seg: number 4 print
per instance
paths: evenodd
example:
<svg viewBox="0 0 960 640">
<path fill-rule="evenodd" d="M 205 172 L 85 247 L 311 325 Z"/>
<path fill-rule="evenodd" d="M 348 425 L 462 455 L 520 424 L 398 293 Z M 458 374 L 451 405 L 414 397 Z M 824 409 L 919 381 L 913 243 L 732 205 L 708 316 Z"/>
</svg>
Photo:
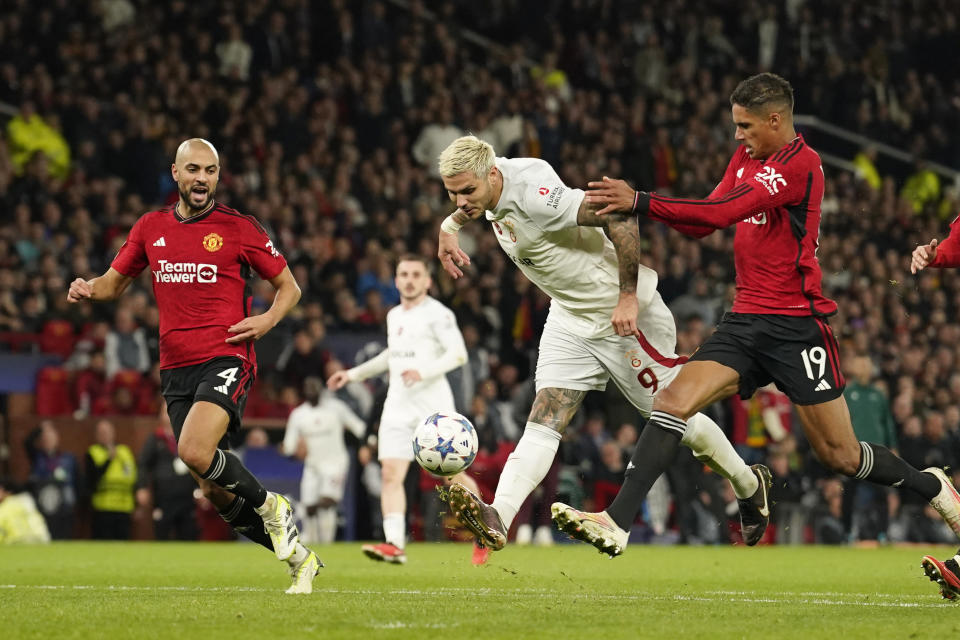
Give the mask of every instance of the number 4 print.
<svg viewBox="0 0 960 640">
<path fill-rule="evenodd" d="M 810 349 L 803 349 L 801 353 L 806 373 L 809 379 L 815 380 L 824 378 L 826 359 L 826 351 L 821 347 L 817 346 Z M 819 373 L 815 378 L 811 364 L 819 366 Z"/>
<path fill-rule="evenodd" d="M 237 380 L 238 367 L 232 367 L 234 368 L 227 369 L 217 374 L 218 377 L 224 378 L 224 384 L 215 387 L 215 390 L 226 395 L 228 394 L 230 385 Z"/>
</svg>

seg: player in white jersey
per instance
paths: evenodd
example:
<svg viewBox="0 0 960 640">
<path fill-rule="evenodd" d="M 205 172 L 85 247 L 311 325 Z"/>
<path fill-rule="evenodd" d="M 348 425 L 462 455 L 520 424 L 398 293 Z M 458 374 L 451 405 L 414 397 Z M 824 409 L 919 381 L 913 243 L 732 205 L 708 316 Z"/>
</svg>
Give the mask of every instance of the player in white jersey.
<svg viewBox="0 0 960 640">
<path fill-rule="evenodd" d="M 446 271 L 457 279 L 470 258 L 458 247 L 457 232 L 466 222 L 486 216 L 502 248 L 525 276 L 553 299 L 541 339 L 536 370 L 536 394 L 523 435 L 502 471 L 493 504 L 487 505 L 465 487 L 454 485 L 450 491 L 450 508 L 483 544 L 496 551 L 504 546 L 510 525 L 521 505 L 549 471 L 563 433 L 588 391 L 604 389 L 610 378 L 645 418 L 651 413 L 654 394 L 672 380 L 685 359 L 675 355 L 676 330 L 673 318 L 657 291 L 657 273 L 639 264 L 639 231 L 635 221 L 624 216 L 612 220 L 598 216 L 584 203 L 584 191 L 566 186 L 549 164 L 536 158 L 497 158 L 491 145 L 470 135 L 455 140 L 439 157 L 439 169 L 446 191 L 459 208 L 441 224 L 438 255 Z M 739 499 L 743 536 L 748 545 L 760 540 L 769 520 L 767 495 L 771 480 L 769 470 L 762 465 L 746 466 L 715 422 L 699 413 L 682 426 L 683 440 L 696 456 L 730 480 Z M 626 539 L 613 541 L 622 548 Z"/>
<path fill-rule="evenodd" d="M 350 381 L 361 380 L 389 371 L 388 388 L 378 434 L 378 454 L 382 475 L 381 504 L 385 542 L 361 547 L 365 554 L 374 559 L 394 563 L 404 563 L 406 498 L 403 483 L 413 456 L 413 438 L 416 428 L 429 416 L 439 411 L 455 411 L 454 397 L 444 374 L 467 363 L 467 351 L 452 311 L 426 293 L 432 284 L 425 259 L 409 254 L 399 259 L 395 280 L 402 302 L 387 313 L 387 349 L 359 366 L 334 373 L 326 383 L 331 390 L 337 390 Z M 463 472 L 453 479 L 477 489 L 475 481 Z M 474 553 L 474 564 L 481 564 L 487 557 L 482 550 Z"/>
<path fill-rule="evenodd" d="M 283 451 L 286 456 L 303 455 L 304 466 L 300 489 L 300 502 L 304 510 L 302 535 L 305 540 L 324 543 L 335 540 L 338 504 L 342 501 L 346 477 L 349 467 L 349 455 L 344 440 L 344 430 L 347 429 L 362 441 L 367 425 L 344 403 L 323 389 L 323 383 L 319 378 L 309 377 L 304 382 L 304 402 L 293 410 L 288 418 L 283 444 Z"/>
</svg>

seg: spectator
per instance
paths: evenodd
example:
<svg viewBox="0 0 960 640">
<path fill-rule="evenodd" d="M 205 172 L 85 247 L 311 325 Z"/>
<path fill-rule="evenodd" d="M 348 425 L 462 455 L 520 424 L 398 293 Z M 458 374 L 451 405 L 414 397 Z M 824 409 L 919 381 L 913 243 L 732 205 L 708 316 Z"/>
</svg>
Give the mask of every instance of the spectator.
<svg viewBox="0 0 960 640">
<path fill-rule="evenodd" d="M 145 442 L 140 452 L 136 496 L 137 506 L 151 509 L 155 539 L 160 540 L 197 540 L 198 534 L 194 494 L 198 487 L 187 467 L 178 456 L 176 441 L 165 404 L 161 403 L 158 425 Z"/>
<path fill-rule="evenodd" d="M 131 533 L 131 518 L 134 507 L 134 491 L 137 478 L 137 467 L 134 455 L 126 445 L 117 443 L 115 427 L 109 420 L 99 420 L 95 428 L 95 442 L 87 451 L 86 460 L 91 503 L 93 512 L 92 535 L 94 539 L 107 540 L 129 540 Z"/>
<path fill-rule="evenodd" d="M 300 329 L 294 334 L 293 339 L 284 349 L 277 361 L 277 369 L 281 374 L 284 385 L 300 389 L 307 377 L 321 373 L 332 356 L 318 345 L 313 336 L 306 329 Z"/>
<path fill-rule="evenodd" d="M 216 52 L 220 62 L 219 73 L 224 77 L 245 82 L 249 77 L 249 72 L 252 59 L 252 47 L 244 40 L 241 25 L 235 22 L 231 22 L 228 27 L 229 39 L 217 45 Z"/>
<path fill-rule="evenodd" d="M 35 105 L 31 100 L 25 100 L 21 105 L 19 113 L 7 123 L 7 136 L 13 167 L 17 173 L 22 173 L 28 164 L 38 155 L 44 156 L 49 163 L 50 174 L 58 178 L 66 178 L 70 163 L 70 150 L 61 133 L 37 113 Z M 42 180 L 45 169 L 40 169 L 34 177 Z"/>
<path fill-rule="evenodd" d="M 880 389 L 871 384 L 873 373 L 873 364 L 869 357 L 857 356 L 845 359 L 848 375 L 848 382 L 844 392 L 855 434 L 859 441 L 877 443 L 896 452 L 897 444 L 893 419 L 887 398 Z M 886 539 L 889 520 L 887 505 L 890 492 L 887 488 L 865 483 L 848 482 L 844 494 L 845 527 L 849 530 L 853 539 L 882 540 Z"/>
<path fill-rule="evenodd" d="M 128 308 L 120 307 L 116 312 L 113 327 L 107 335 L 104 352 L 105 360 L 105 371 L 107 378 L 111 379 L 121 370 L 134 370 L 144 374 L 149 370 L 151 362 L 144 329 L 137 326 L 133 313 Z"/>
<path fill-rule="evenodd" d="M 30 470 L 30 488 L 38 506 L 46 521 L 52 539 L 67 539 L 72 538 L 79 480 L 79 471 L 75 457 L 71 453 L 61 451 L 59 447 L 60 439 L 59 433 L 51 420 L 45 420 L 27 436 L 25 443 L 26 452 L 31 463 Z"/>
<path fill-rule="evenodd" d="M 106 374 L 106 359 L 102 351 L 92 353 L 89 359 L 89 366 L 78 373 L 74 381 L 77 411 L 75 417 L 79 419 L 91 415 L 104 415 L 108 410 L 110 401 L 109 392 L 109 386 Z"/>
</svg>

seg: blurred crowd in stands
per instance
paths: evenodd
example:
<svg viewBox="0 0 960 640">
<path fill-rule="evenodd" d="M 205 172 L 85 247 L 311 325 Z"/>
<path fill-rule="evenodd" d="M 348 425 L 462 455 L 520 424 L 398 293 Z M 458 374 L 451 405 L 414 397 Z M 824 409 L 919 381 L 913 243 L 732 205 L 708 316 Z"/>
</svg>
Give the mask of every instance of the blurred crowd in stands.
<svg viewBox="0 0 960 640">
<path fill-rule="evenodd" d="M 869 145 L 848 156 L 856 172 L 827 165 L 820 252 L 826 292 L 840 304 L 831 324 L 840 339 L 849 381 L 847 394 L 859 438 L 883 442 L 918 467 L 960 463 L 960 276 L 949 270 L 908 274 L 912 247 L 943 235 L 960 209 L 956 185 L 930 163 L 960 168 L 960 33 L 949 0 L 882 0 L 878 2 L 653 0 L 637 4 L 610 0 L 386 1 L 241 0 L 235 3 L 125 0 L 12 2 L 0 18 L 0 101 L 13 109 L 0 135 L 0 348 L 15 352 L 43 350 L 62 359 L 37 377 L 38 412 L 54 415 L 157 415 L 157 313 L 145 273 L 116 305 L 67 305 L 67 282 L 103 273 L 137 216 L 178 197 L 169 169 L 177 144 L 186 137 L 206 137 L 220 150 L 223 171 L 217 199 L 259 218 L 286 256 L 304 294 L 299 308 L 257 346 L 261 374 L 245 415 L 283 419 L 299 401 L 303 379 L 372 356 L 383 343 L 385 312 L 400 299 L 392 281 L 395 256 L 411 250 L 434 261 L 439 222 L 452 209 L 434 169 L 436 155 L 468 130 L 491 142 L 501 155 L 542 157 L 573 187 L 603 175 L 624 177 L 644 189 L 703 198 L 718 181 L 735 146 L 727 96 L 740 79 L 759 70 L 772 70 L 793 82 L 797 113 L 810 115 L 910 153 L 915 162 L 898 165 Z M 461 245 L 474 261 L 466 277 L 453 282 L 437 267 L 432 294 L 456 311 L 471 361 L 452 376 L 460 408 L 478 425 L 483 451 L 473 470 L 492 493 L 500 466 L 525 423 L 533 393 L 532 371 L 549 299 L 517 272 L 482 222 L 461 231 Z M 831 477 L 812 459 L 790 406 L 776 389 L 763 389 L 751 400 L 732 399 L 711 409 L 748 462 L 766 461 L 776 476 L 777 524 L 770 541 L 951 540 L 925 505 Z M 613 391 L 592 395 L 564 439 L 561 455 L 520 536 L 543 541 L 546 506 L 557 492 L 569 502 L 602 509 L 614 494 L 643 420 Z M 644 262 L 660 274 L 660 292 L 678 319 L 678 353 L 692 353 L 730 305 L 733 292 L 732 229 L 696 241 L 643 221 Z M 713 543 L 735 540 L 736 503 L 729 488 L 687 456 L 654 488 L 638 527 L 647 538 Z M 376 429 L 383 387 L 351 384 L 341 396 Z M 254 312 L 270 305 L 270 284 L 254 283 Z M 807 139 L 819 149 L 816 130 Z"/>
</svg>

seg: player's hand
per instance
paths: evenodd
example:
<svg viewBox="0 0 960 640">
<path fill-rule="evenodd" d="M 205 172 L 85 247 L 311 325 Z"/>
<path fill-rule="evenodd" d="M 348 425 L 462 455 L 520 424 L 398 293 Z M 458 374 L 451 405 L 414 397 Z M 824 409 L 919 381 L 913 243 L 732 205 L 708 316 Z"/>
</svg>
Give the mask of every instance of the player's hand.
<svg viewBox="0 0 960 640">
<path fill-rule="evenodd" d="M 70 285 L 67 296 L 67 301 L 71 303 L 76 303 L 92 297 L 93 290 L 91 285 L 85 280 L 81 278 L 76 278 Z"/>
<path fill-rule="evenodd" d="M 251 316 L 246 318 L 228 328 L 228 333 L 237 334 L 227 338 L 225 342 L 233 344 L 247 342 L 252 342 L 258 340 L 276 325 L 268 314 L 259 314 L 261 315 Z"/>
<path fill-rule="evenodd" d="M 327 388 L 333 391 L 339 390 L 349 382 L 349 379 L 346 368 L 332 374 L 329 378 L 326 383 Z"/>
<path fill-rule="evenodd" d="M 373 457 L 372 451 L 370 447 L 366 445 L 363 445 L 358 448 L 357 453 L 357 458 L 358 462 L 361 467 L 365 466 L 372 461 Z"/>
<path fill-rule="evenodd" d="M 938 240 L 933 238 L 929 244 L 917 246 L 913 252 L 911 263 L 911 273 L 915 274 L 922 270 L 936 259 Z"/>
<path fill-rule="evenodd" d="M 307 458 L 308 450 L 307 445 L 305 439 L 301 437 L 298 440 L 294 456 L 298 460 L 303 461 Z"/>
<path fill-rule="evenodd" d="M 586 203 L 597 210 L 596 215 L 604 215 L 612 213 L 632 213 L 637 192 L 626 181 L 619 179 L 611 179 L 604 175 L 601 181 L 588 182 L 585 199 Z"/>
<path fill-rule="evenodd" d="M 637 327 L 636 320 L 639 310 L 639 304 L 635 293 L 631 293 L 621 292 L 618 301 L 611 317 L 611 322 L 615 330 L 619 336 L 627 336 L 634 335 L 639 337 L 639 331 Z"/>
<path fill-rule="evenodd" d="M 413 369 L 409 369 L 402 372 L 401 376 L 404 382 L 405 386 L 409 387 L 421 381 L 422 377 L 418 371 Z"/>
<path fill-rule="evenodd" d="M 453 234 L 447 233 L 441 230 L 439 234 L 438 251 L 438 257 L 444 269 L 453 279 L 458 279 L 464 275 L 460 268 L 471 264 L 469 256 L 460 249 L 457 234 Z"/>
</svg>

